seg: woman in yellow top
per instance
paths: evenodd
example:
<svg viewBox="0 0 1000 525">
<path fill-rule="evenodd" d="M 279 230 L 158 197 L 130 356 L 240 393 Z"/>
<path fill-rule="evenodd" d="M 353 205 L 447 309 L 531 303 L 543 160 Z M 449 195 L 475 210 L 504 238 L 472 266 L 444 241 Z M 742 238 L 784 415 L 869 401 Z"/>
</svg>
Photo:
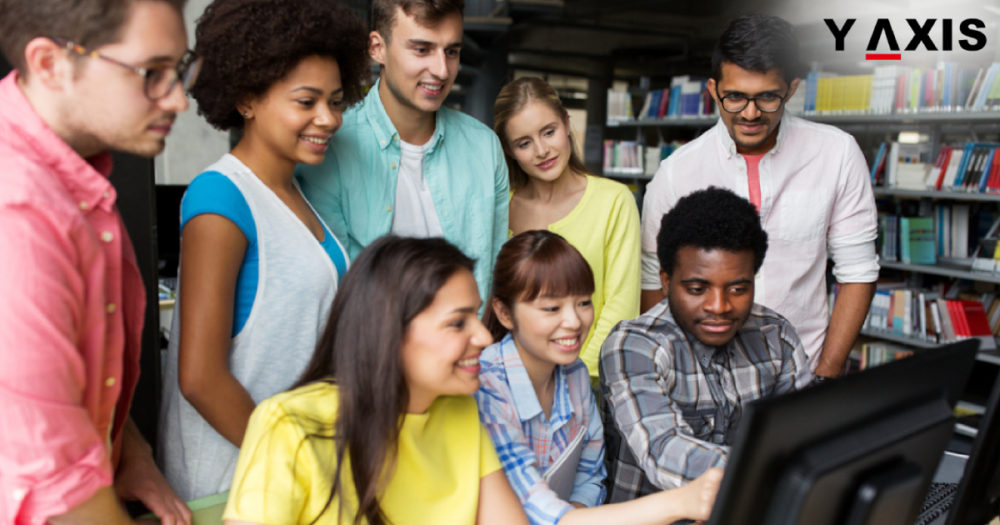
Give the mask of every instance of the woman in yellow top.
<svg viewBox="0 0 1000 525">
<path fill-rule="evenodd" d="M 472 271 L 473 261 L 442 239 L 417 239 L 386 236 L 367 247 L 354 262 L 342 282 L 332 306 L 328 325 L 297 388 L 263 401 L 253 413 L 243 442 L 224 518 L 227 523 L 308 524 L 356 523 L 527 524 L 527 519 L 505 477 L 488 434 L 480 424 L 473 394 L 479 387 L 479 355 L 492 338 L 476 316 L 482 303 Z"/>
<path fill-rule="evenodd" d="M 592 377 L 597 378 L 600 347 L 615 324 L 624 319 L 631 319 L 639 315 L 640 279 L 640 234 L 639 217 L 634 197 L 625 185 L 605 178 L 589 175 L 574 150 L 569 129 L 569 117 L 553 88 L 539 78 L 524 77 L 507 84 L 499 93 L 494 106 L 494 128 L 505 152 L 512 191 L 508 225 L 513 235 L 529 230 L 546 229 L 562 235 L 582 254 L 590 266 L 595 278 L 595 289 L 592 297 L 595 319 L 580 356 Z"/>
</svg>

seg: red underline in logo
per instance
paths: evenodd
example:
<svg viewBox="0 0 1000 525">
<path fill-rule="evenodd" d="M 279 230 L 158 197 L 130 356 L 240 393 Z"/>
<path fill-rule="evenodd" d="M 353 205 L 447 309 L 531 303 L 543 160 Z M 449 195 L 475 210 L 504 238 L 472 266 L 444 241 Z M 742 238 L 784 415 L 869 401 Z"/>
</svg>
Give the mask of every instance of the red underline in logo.
<svg viewBox="0 0 1000 525">
<path fill-rule="evenodd" d="M 901 53 L 883 53 L 881 54 L 877 53 L 869 53 L 865 55 L 865 60 L 901 60 Z"/>
</svg>

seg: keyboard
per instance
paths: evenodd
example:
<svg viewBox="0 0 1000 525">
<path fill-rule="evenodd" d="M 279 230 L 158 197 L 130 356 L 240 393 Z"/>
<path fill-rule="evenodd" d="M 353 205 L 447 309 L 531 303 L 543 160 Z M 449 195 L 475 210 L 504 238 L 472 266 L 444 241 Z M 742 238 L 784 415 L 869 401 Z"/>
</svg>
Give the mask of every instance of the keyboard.
<svg viewBox="0 0 1000 525">
<path fill-rule="evenodd" d="M 922 506 L 915 525 L 927 525 L 947 513 L 954 499 L 958 484 L 956 483 L 945 483 L 935 482 L 931 484 Z"/>
</svg>

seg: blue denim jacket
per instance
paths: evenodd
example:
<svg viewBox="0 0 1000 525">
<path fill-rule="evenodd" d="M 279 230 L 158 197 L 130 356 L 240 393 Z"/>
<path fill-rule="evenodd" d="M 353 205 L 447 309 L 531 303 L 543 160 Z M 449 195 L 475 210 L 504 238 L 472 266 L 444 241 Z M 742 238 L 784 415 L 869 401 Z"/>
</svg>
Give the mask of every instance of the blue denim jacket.
<svg viewBox="0 0 1000 525">
<path fill-rule="evenodd" d="M 424 159 L 424 174 L 445 238 L 477 261 L 474 274 L 484 303 L 489 292 L 493 266 L 500 247 L 507 238 L 509 190 L 507 169 L 500 143 L 492 130 L 466 114 L 443 107 L 436 112 L 436 127 Z M 363 248 L 379 237 L 390 232 L 401 152 L 398 133 L 388 116 L 380 99 L 377 81 L 364 99 L 344 113 L 342 127 L 332 138 L 323 163 L 316 166 L 299 165 L 296 172 L 305 195 L 337 237 L 346 246 L 352 261 Z"/>
</svg>

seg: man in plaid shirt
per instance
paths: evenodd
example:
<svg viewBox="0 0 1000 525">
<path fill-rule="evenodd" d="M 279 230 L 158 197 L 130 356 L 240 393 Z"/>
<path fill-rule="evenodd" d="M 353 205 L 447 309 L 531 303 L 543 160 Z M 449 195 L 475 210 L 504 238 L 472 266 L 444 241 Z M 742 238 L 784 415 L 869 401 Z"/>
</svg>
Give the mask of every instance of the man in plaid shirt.
<svg viewBox="0 0 1000 525">
<path fill-rule="evenodd" d="M 804 349 L 792 325 L 777 313 L 754 302 L 754 277 L 763 262 L 768 241 L 753 204 L 727 190 L 711 187 L 685 196 L 663 217 L 657 243 L 661 282 L 667 298 L 636 319 L 618 324 L 603 345 L 599 364 L 605 412 L 609 502 L 627 501 L 646 494 L 683 485 L 713 466 L 723 467 L 745 403 L 804 387 L 812 379 Z"/>
</svg>

